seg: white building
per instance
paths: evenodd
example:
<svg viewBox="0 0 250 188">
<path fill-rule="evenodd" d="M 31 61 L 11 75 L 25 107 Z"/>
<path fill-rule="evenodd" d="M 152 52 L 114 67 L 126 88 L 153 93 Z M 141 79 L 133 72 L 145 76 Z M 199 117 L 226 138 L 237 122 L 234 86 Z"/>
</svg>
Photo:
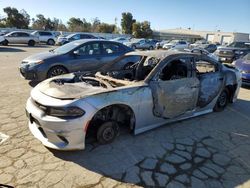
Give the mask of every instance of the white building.
<svg viewBox="0 0 250 188">
<path fill-rule="evenodd" d="M 156 31 L 154 33 L 154 37 L 161 39 L 182 39 L 187 40 L 191 42 L 194 42 L 195 40 L 204 39 L 212 43 L 216 43 L 227 44 L 236 41 L 249 41 L 249 34 L 247 33 L 231 32 L 213 31 L 197 31 L 189 29 L 184 29 L 181 28 L 177 29 L 171 29 Z"/>
</svg>

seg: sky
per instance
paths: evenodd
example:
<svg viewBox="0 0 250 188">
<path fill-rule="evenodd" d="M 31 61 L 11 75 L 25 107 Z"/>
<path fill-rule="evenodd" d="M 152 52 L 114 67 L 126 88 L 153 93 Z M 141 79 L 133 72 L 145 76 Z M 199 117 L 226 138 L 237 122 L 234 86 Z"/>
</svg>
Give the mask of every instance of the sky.
<svg viewBox="0 0 250 188">
<path fill-rule="evenodd" d="M 0 15 L 4 16 L 3 8 L 9 6 L 17 8 L 18 10 L 25 9 L 31 17 L 35 17 L 38 14 L 42 14 L 46 17 L 54 18 L 55 17 L 61 19 L 65 24 L 70 17 L 75 17 L 84 18 L 90 22 L 93 18 L 98 17 L 103 22 L 114 24 L 116 17 L 120 25 L 121 13 L 124 12 L 131 12 L 134 18 L 138 21 L 150 21 L 152 29 L 157 30 L 180 28 L 191 28 L 195 30 L 200 30 L 213 31 L 218 30 L 232 32 L 241 32 L 250 33 L 250 0 L 38 0 L 0 0 Z"/>
</svg>

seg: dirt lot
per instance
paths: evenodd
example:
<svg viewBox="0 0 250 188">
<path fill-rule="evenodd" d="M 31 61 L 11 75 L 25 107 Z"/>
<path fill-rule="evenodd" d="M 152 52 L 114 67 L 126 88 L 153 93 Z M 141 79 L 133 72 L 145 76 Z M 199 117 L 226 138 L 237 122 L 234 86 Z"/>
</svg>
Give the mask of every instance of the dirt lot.
<svg viewBox="0 0 250 188">
<path fill-rule="evenodd" d="M 237 186 L 250 187 L 250 88 L 244 88 L 240 90 L 239 100 L 220 113 L 213 113 L 162 127 L 137 136 L 123 134 L 111 145 L 99 146 L 94 143 L 87 145 L 85 151 L 65 152 L 50 150 L 46 148 L 32 136 L 28 129 L 26 116 L 24 110 L 26 101 L 32 88 L 29 83 L 19 76 L 18 67 L 22 59 L 34 53 L 48 50 L 52 47 L 43 46 L 30 48 L 25 46 L 10 46 L 6 47 L 0 46 L 0 105 L 0 132 L 10 137 L 0 145 L 0 183 L 17 187 L 68 187 L 132 187 L 136 185 L 146 187 L 211 187 L 233 187 Z"/>
</svg>

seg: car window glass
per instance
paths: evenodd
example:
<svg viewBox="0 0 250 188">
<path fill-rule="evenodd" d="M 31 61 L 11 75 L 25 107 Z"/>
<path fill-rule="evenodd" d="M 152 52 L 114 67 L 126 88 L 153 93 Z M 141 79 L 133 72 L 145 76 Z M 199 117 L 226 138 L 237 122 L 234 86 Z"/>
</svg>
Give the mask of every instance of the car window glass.
<svg viewBox="0 0 250 188">
<path fill-rule="evenodd" d="M 101 52 L 100 43 L 90 43 L 92 44 L 87 44 L 83 46 L 78 49 L 80 55 L 97 55 L 101 54 Z"/>
<path fill-rule="evenodd" d="M 77 40 L 81 39 L 80 38 L 80 35 L 78 33 L 76 36 L 75 34 L 72 38 L 72 39 Z"/>
<path fill-rule="evenodd" d="M 27 33 L 19 33 L 19 36 L 25 37 L 29 37 L 29 34 Z"/>
<path fill-rule="evenodd" d="M 161 81 L 162 80 L 165 81 L 170 80 L 183 79 L 191 76 L 191 59 L 189 58 L 177 58 L 168 63 L 162 70 L 159 77 Z"/>
<path fill-rule="evenodd" d="M 122 51 L 122 47 L 121 49 L 120 45 L 111 43 L 103 43 L 103 50 L 105 54 L 111 54 L 118 53 Z"/>
<path fill-rule="evenodd" d="M 198 60 L 200 61 L 196 61 L 196 70 L 197 74 L 204 74 L 218 71 L 218 69 L 216 65 L 210 62 L 203 60 Z"/>
</svg>

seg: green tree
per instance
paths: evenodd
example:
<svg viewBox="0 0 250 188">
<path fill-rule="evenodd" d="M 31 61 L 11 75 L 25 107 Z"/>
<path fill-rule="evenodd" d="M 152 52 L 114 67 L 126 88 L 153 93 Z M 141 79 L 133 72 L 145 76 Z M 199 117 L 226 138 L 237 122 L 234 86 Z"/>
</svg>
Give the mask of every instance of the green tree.
<svg viewBox="0 0 250 188">
<path fill-rule="evenodd" d="M 132 30 L 133 32 L 133 36 L 137 38 L 151 38 L 153 33 L 152 28 L 151 30 L 150 22 L 146 21 L 142 22 L 137 22 L 133 23 Z"/>
<path fill-rule="evenodd" d="M 15 8 L 9 7 L 7 7 L 2 10 L 6 13 L 7 17 L 3 18 L 1 21 L 1 23 L 4 23 L 4 26 L 7 27 L 14 27 L 22 29 L 27 29 L 29 26 L 30 21 L 30 17 L 28 13 L 24 10 L 21 10 L 20 12 Z"/>
<path fill-rule="evenodd" d="M 45 15 L 39 14 L 35 16 L 38 18 L 35 19 L 34 17 L 32 20 L 33 24 L 32 22 L 32 29 L 41 30 L 57 30 L 59 22 L 59 19 L 55 18 L 53 18 L 53 20 L 49 18 L 48 19 L 43 16 Z"/>
<path fill-rule="evenodd" d="M 101 23 L 99 19 L 99 17 L 98 19 L 97 17 L 93 19 L 92 22 L 92 27 L 91 31 L 94 32 L 98 32 L 99 26 Z"/>
<path fill-rule="evenodd" d="M 98 27 L 98 32 L 105 33 L 113 33 L 115 30 L 116 26 L 113 24 L 101 23 Z"/>
<path fill-rule="evenodd" d="M 133 19 L 133 15 L 129 12 L 126 13 L 125 11 L 123 14 L 122 12 L 122 16 L 121 23 L 122 33 L 127 34 L 132 34 L 132 27 L 133 23 L 137 22 L 135 21 L 137 20 Z"/>
<path fill-rule="evenodd" d="M 73 18 L 70 18 L 68 22 L 67 21 L 69 31 L 73 32 L 80 31 L 81 31 L 81 29 L 83 25 L 83 21 L 79 18 L 71 17 Z"/>
</svg>

